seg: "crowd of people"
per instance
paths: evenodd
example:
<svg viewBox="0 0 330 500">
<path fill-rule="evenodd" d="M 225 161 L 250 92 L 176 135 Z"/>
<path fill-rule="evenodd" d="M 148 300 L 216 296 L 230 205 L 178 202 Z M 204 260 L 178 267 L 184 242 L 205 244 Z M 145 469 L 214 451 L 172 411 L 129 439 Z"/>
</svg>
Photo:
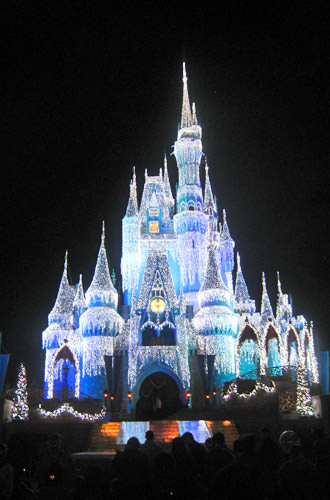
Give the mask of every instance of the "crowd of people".
<svg viewBox="0 0 330 500">
<path fill-rule="evenodd" d="M 196 442 L 192 434 L 187 432 L 166 445 L 155 442 L 153 432 L 149 430 L 142 445 L 135 436 L 129 439 L 123 451 L 118 451 L 112 460 L 105 467 L 96 461 L 81 472 L 66 449 L 61 436 L 56 434 L 42 441 L 35 456 L 26 465 L 23 461 L 10 459 L 16 454 L 10 454 L 10 443 L 0 445 L 0 500 L 20 499 L 107 500 L 141 499 L 146 500 L 164 500 L 168 499 L 189 500 L 205 499 L 210 500 L 271 500 L 275 499 L 290 500 L 321 500 L 330 498 L 330 479 L 329 475 L 330 455 L 329 443 L 321 430 L 314 431 L 308 443 L 292 430 L 283 432 L 278 442 L 272 439 L 269 430 L 265 428 L 258 434 L 241 435 L 233 444 L 233 449 L 227 448 L 223 433 L 216 433 L 203 444 Z"/>
</svg>

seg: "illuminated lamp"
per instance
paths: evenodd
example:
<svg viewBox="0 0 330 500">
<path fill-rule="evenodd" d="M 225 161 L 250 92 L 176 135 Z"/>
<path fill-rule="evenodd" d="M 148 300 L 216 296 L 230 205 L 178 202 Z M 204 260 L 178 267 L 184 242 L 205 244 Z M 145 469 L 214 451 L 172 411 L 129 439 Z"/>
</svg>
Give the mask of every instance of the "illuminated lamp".
<svg viewBox="0 0 330 500">
<path fill-rule="evenodd" d="M 208 394 L 206 394 L 205 397 L 206 399 L 210 399 L 210 395 Z"/>
<path fill-rule="evenodd" d="M 212 392 L 213 396 L 216 396 L 217 392 L 216 394 L 216 390 L 214 387 Z"/>
<path fill-rule="evenodd" d="M 231 421 L 227 420 L 223 420 L 225 421 L 222 421 L 222 424 L 225 426 L 230 426 L 231 425 Z"/>
<path fill-rule="evenodd" d="M 113 401 L 115 398 L 113 393 L 111 393 L 110 397 L 110 401 L 111 399 Z"/>
<path fill-rule="evenodd" d="M 104 398 L 108 398 L 108 392 L 105 388 L 104 393 Z"/>
<path fill-rule="evenodd" d="M 127 396 L 130 401 L 132 398 L 132 393 L 130 392 L 128 392 Z"/>
</svg>

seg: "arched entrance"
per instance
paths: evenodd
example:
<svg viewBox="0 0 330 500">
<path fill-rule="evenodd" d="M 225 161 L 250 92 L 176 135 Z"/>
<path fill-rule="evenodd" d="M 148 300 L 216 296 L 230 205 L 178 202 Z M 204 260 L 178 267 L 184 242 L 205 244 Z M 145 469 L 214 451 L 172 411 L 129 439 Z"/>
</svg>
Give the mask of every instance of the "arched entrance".
<svg viewBox="0 0 330 500">
<path fill-rule="evenodd" d="M 79 397 L 79 379 L 80 375 L 78 362 L 76 357 L 67 345 L 63 345 L 57 350 L 50 365 L 48 379 L 49 383 L 48 390 L 48 398 L 56 398 L 65 401 L 71 397 Z"/>
<path fill-rule="evenodd" d="M 136 406 L 136 417 L 140 419 L 162 419 L 179 410 L 183 405 L 179 397 L 179 389 L 177 384 L 171 376 L 163 372 L 155 372 L 148 376 L 142 383 L 139 392 L 139 399 Z"/>
</svg>

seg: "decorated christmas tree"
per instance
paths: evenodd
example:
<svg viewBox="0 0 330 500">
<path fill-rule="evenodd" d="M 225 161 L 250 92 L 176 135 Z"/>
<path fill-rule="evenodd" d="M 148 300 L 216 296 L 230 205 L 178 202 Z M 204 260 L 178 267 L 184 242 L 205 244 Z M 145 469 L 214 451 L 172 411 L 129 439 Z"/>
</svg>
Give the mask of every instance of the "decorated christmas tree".
<svg viewBox="0 0 330 500">
<path fill-rule="evenodd" d="M 14 402 L 11 413 L 12 420 L 28 420 L 28 415 L 29 409 L 28 405 L 27 382 L 26 371 L 25 366 L 21 362 L 18 376 L 17 387 L 15 394 Z"/>
<path fill-rule="evenodd" d="M 297 371 L 297 401 L 296 405 L 297 413 L 301 416 L 313 416 L 313 411 L 312 400 L 311 396 L 310 387 L 306 371 L 304 368 L 299 365 Z"/>
</svg>

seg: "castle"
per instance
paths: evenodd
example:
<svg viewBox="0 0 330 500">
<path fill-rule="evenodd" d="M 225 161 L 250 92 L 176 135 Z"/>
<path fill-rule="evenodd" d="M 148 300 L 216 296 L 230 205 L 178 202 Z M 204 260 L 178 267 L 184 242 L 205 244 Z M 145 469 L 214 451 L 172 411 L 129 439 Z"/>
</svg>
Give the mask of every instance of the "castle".
<svg viewBox="0 0 330 500">
<path fill-rule="evenodd" d="M 42 334 L 45 363 L 44 381 L 46 398 L 60 397 L 66 391 L 66 396 L 102 398 L 106 387 L 111 397 L 113 409 L 127 408 L 128 412 L 148 413 L 157 407 L 167 408 L 169 413 L 188 403 L 193 407 L 201 407 L 210 396 L 216 405 L 221 403 L 220 389 L 223 384 L 243 375 L 256 380 L 268 375 L 279 376 L 288 368 L 303 370 L 310 383 L 318 383 L 318 369 L 314 348 L 312 324 L 308 325 L 303 315 L 294 316 L 287 294 L 282 292 L 279 274 L 277 307 L 274 314 L 267 292 L 265 276 L 262 276 L 262 297 L 260 313 L 250 297 L 241 267 L 239 254 L 234 252 L 235 243 L 230 233 L 224 209 L 220 224 L 217 202 L 212 190 L 207 163 L 202 150 L 202 131 L 197 119 L 195 104 L 190 106 L 185 66 L 183 70 L 183 99 L 181 121 L 174 149 L 178 170 L 178 181 L 175 200 L 172 193 L 165 156 L 164 167 L 156 176 L 145 175 L 142 198 L 139 207 L 135 171 L 131 182 L 127 210 L 122 222 L 122 254 L 121 265 L 123 302 L 118 313 L 118 293 L 109 272 L 109 263 L 105 247 L 105 231 L 103 227 L 100 247 L 92 282 L 84 294 L 82 280 L 74 287 L 68 282 L 66 254 L 64 268 L 55 304 L 48 317 L 49 325 Z M 205 185 L 203 190 L 200 178 L 201 163 L 205 168 Z"/>
</svg>

